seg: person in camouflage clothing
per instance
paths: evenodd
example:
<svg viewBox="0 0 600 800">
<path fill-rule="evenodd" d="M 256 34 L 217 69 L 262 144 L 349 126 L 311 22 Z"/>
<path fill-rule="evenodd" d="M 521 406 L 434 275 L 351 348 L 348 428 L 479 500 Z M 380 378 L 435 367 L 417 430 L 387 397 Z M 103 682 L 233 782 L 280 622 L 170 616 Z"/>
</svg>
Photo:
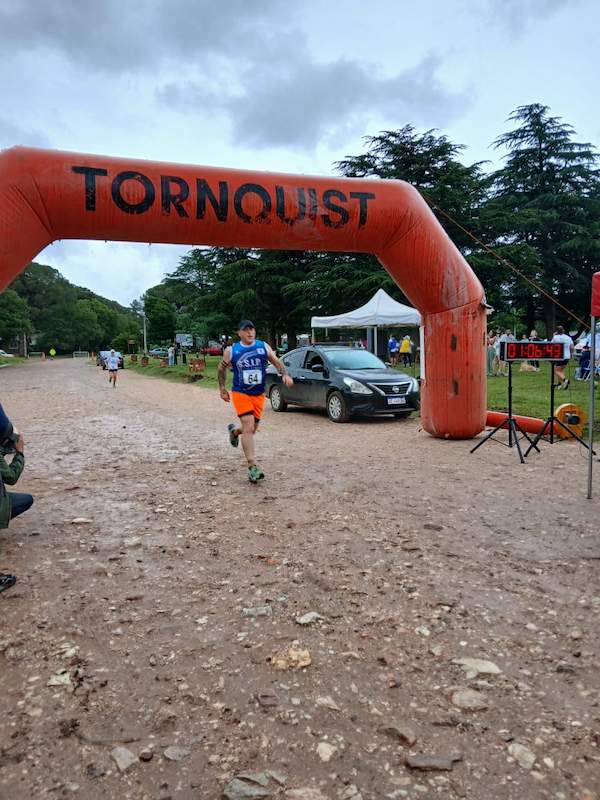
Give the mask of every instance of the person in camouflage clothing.
<svg viewBox="0 0 600 800">
<path fill-rule="evenodd" d="M 15 451 L 10 464 L 6 460 L 4 454 L 0 451 L 0 529 L 8 528 L 10 520 L 28 510 L 33 503 L 33 498 L 30 494 L 11 492 L 6 492 L 6 485 L 14 485 L 18 480 L 23 470 L 25 462 L 24 453 L 24 440 L 21 434 L 14 442 Z M 12 426 L 0 403 L 0 445 L 5 442 L 13 433 Z M 0 591 L 13 585 L 16 580 L 15 576 L 0 573 Z"/>
</svg>

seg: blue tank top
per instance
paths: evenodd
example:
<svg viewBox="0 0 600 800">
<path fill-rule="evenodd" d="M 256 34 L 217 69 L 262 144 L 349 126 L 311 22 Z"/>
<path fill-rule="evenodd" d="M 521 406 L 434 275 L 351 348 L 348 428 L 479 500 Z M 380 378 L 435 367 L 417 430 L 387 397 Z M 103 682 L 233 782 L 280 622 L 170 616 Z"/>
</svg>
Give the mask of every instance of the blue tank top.
<svg viewBox="0 0 600 800">
<path fill-rule="evenodd" d="M 265 374 L 268 357 L 265 342 L 256 339 L 252 345 L 246 346 L 237 341 L 232 347 L 231 367 L 233 374 L 232 390 L 250 395 L 262 395 L 265 390 Z"/>
</svg>

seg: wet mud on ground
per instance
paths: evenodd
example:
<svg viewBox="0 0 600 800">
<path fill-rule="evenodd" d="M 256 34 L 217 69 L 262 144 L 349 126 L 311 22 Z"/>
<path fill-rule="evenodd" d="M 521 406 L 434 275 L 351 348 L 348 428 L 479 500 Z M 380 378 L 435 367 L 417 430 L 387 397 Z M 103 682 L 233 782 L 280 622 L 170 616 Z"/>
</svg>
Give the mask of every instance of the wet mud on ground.
<svg viewBox="0 0 600 800">
<path fill-rule="evenodd" d="M 0 374 L 0 400 L 26 438 L 26 472 L 16 488 L 35 494 L 35 507 L 0 535 L 0 569 L 18 574 L 18 585 L 0 595 L 0 798 L 171 799 L 256 797 L 341 800 L 392 798 L 468 798 L 472 800 L 593 800 L 600 797 L 600 707 L 599 702 L 600 530 L 597 499 L 585 500 L 585 453 L 571 442 L 548 446 L 521 467 L 514 451 L 492 444 L 470 456 L 468 442 L 438 442 L 419 430 L 418 420 L 378 419 L 337 426 L 313 411 L 267 412 L 257 447 L 267 478 L 256 486 L 247 483 L 240 450 L 231 449 L 224 429 L 233 414 L 214 391 L 122 372 L 117 390 L 109 388 L 106 373 L 81 361 L 61 360 L 5 369 Z"/>
</svg>

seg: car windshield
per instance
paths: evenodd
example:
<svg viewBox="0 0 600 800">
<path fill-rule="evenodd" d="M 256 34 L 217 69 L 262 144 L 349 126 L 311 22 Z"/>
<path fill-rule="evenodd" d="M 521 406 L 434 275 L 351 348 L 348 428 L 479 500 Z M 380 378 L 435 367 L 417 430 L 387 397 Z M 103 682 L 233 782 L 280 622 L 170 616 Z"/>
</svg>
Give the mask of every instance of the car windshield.
<svg viewBox="0 0 600 800">
<path fill-rule="evenodd" d="M 351 349 L 347 349 L 325 350 L 323 351 L 333 366 L 339 369 L 347 369 L 351 370 L 366 369 L 386 369 L 386 365 L 378 358 L 367 350 Z"/>
</svg>

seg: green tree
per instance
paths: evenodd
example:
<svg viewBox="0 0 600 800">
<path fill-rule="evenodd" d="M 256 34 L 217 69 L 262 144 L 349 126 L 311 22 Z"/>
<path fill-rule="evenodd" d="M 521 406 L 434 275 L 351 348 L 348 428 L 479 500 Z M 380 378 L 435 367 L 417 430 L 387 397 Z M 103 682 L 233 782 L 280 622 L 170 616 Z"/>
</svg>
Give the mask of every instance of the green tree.
<svg viewBox="0 0 600 800">
<path fill-rule="evenodd" d="M 216 268 L 204 291 L 199 297 L 195 305 L 198 314 L 211 324 L 214 336 L 217 332 L 216 326 L 220 326 L 221 332 L 233 331 L 240 318 L 245 317 L 252 319 L 263 336 L 274 345 L 278 334 L 286 333 L 291 347 L 295 346 L 297 333 L 307 329 L 309 325 L 310 310 L 306 294 L 292 289 L 296 285 L 304 281 L 308 273 L 311 255 L 300 251 L 260 251 L 226 250 L 214 248 L 209 257 Z"/>
<path fill-rule="evenodd" d="M 493 174 L 493 194 L 482 212 L 483 225 L 488 225 L 497 250 L 511 260 L 550 295 L 586 319 L 588 312 L 591 276 L 600 261 L 600 194 L 597 152 L 591 144 L 575 142 L 573 128 L 550 114 L 547 106 L 536 103 L 516 108 L 509 118 L 517 127 L 497 137 L 495 147 L 507 149 L 504 167 Z M 510 299 L 499 310 L 508 310 L 508 306 L 525 309 L 527 327 L 531 329 L 540 318 L 544 323 L 546 335 L 551 335 L 555 328 L 557 310 L 554 302 L 512 274 L 500 269 L 504 294 Z M 573 322 L 559 311 L 560 319 L 572 328 Z"/>
<path fill-rule="evenodd" d="M 68 331 L 62 343 L 62 349 L 71 350 L 79 349 L 92 351 L 98 348 L 103 339 L 103 329 L 98 319 L 95 300 L 79 299 L 74 304 L 70 315 Z"/>
<path fill-rule="evenodd" d="M 465 167 L 458 158 L 464 147 L 431 130 L 419 134 L 410 124 L 395 131 L 384 131 L 376 136 L 366 138 L 367 151 L 361 155 L 348 156 L 334 165 L 346 177 L 362 177 L 388 179 L 399 179 L 409 182 L 425 195 L 442 225 L 468 258 L 474 251 L 472 240 L 438 211 L 437 206 L 445 210 L 464 227 L 478 230 L 479 209 L 486 196 L 487 182 L 481 162 Z M 312 268 L 304 284 L 295 284 L 291 290 L 305 293 L 313 313 L 327 314 L 346 310 L 366 302 L 379 287 L 383 288 L 398 301 L 407 302 L 406 297 L 374 256 L 367 254 L 348 253 L 344 254 L 323 253 L 312 255 Z"/>
<path fill-rule="evenodd" d="M 122 329 L 128 318 L 99 298 L 95 296 L 90 300 L 90 306 L 96 315 L 99 332 L 99 340 L 95 343 L 95 347 L 103 347 L 114 339 Z"/>
<path fill-rule="evenodd" d="M 458 247 L 467 253 L 473 248 L 472 240 L 437 210 L 437 205 L 459 223 L 471 230 L 478 231 L 478 211 L 486 196 L 489 181 L 483 171 L 483 162 L 477 162 L 468 166 L 461 163 L 459 157 L 465 148 L 462 144 L 453 143 L 448 137 L 431 130 L 421 133 L 416 132 L 413 126 L 406 125 L 398 130 L 381 132 L 378 136 L 366 137 L 367 152 L 357 156 L 348 156 L 334 165 L 346 177 L 374 177 L 407 181 L 423 194 L 433 207 L 433 211 Z"/>
<path fill-rule="evenodd" d="M 29 309 L 27 302 L 23 299 L 13 289 L 6 289 L 0 296 L 0 342 L 3 349 L 10 345 L 12 339 L 31 332 L 32 328 Z"/>
<path fill-rule="evenodd" d="M 173 341 L 175 332 L 176 314 L 176 310 L 173 304 L 168 300 L 161 296 L 160 285 L 149 290 L 144 297 L 144 307 L 148 322 L 148 334 L 149 340 L 153 343 L 164 343 Z"/>
<path fill-rule="evenodd" d="M 116 302 L 99 296 L 87 289 L 73 285 L 54 268 L 32 262 L 10 286 L 27 303 L 32 325 L 32 333 L 36 338 L 36 346 L 45 349 L 53 346 L 59 351 L 67 351 L 81 347 L 91 350 L 106 347 L 119 333 L 138 323 L 134 312 L 121 306 Z"/>
<path fill-rule="evenodd" d="M 110 341 L 110 345 L 122 353 L 135 352 L 141 350 L 142 336 L 138 320 L 128 316 L 119 323 L 119 333 Z"/>
<path fill-rule="evenodd" d="M 373 255 L 355 253 L 308 253 L 307 258 L 307 273 L 299 280 L 289 285 L 286 290 L 309 310 L 305 327 L 310 324 L 309 315 L 325 315 L 350 310 L 367 302 L 378 288 L 382 288 L 400 302 L 407 302 L 406 298 L 392 278 L 383 268 Z"/>
</svg>

